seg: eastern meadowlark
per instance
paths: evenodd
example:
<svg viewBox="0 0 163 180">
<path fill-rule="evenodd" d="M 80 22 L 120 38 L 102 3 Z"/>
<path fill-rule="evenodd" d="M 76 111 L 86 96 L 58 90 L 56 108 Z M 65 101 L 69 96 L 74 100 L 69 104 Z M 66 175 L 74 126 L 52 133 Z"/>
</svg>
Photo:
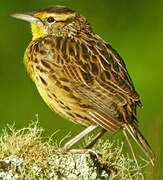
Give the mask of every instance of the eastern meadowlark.
<svg viewBox="0 0 163 180">
<path fill-rule="evenodd" d="M 128 133 L 132 136 L 137 143 L 152 162 L 153 154 L 149 145 L 139 130 L 138 131 L 136 116 L 136 105 L 141 106 L 140 98 L 134 87 L 133 83 L 128 73 L 124 62 L 117 52 L 99 36 L 93 32 L 85 17 L 68 8 L 61 6 L 51 6 L 32 13 L 15 13 L 10 16 L 30 22 L 33 38 L 25 52 L 24 59 L 25 65 L 41 96 L 51 109 L 59 114 L 75 123 L 81 124 L 86 128 L 80 133 L 64 145 L 64 150 L 70 150 L 73 144 L 75 143 L 87 134 L 98 127 L 101 127 L 101 131 L 94 138 L 85 148 L 87 149 L 92 147 L 98 139 L 107 131 L 112 133 L 121 128 L 128 142 L 136 162 L 137 163 L 133 150 L 129 141 Z"/>
</svg>

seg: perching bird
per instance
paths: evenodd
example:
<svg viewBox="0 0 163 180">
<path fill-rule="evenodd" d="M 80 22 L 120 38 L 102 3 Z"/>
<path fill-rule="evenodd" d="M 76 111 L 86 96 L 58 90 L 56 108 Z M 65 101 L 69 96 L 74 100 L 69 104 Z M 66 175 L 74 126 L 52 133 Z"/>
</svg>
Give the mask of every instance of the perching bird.
<svg viewBox="0 0 163 180">
<path fill-rule="evenodd" d="M 24 59 L 25 65 L 41 96 L 51 109 L 66 118 L 75 123 L 77 123 L 86 127 L 82 132 L 65 144 L 64 149 L 69 151 L 74 143 L 75 143 L 87 134 L 98 127 L 102 128 L 101 132 L 94 138 L 86 148 L 91 148 L 102 135 L 107 131 L 113 133 L 121 128 L 130 146 L 136 162 L 137 163 L 134 153 L 128 138 L 128 133 L 130 134 L 152 162 L 153 154 L 149 145 L 137 127 L 136 112 L 136 105 L 141 106 L 140 98 L 134 87 L 133 83 L 128 73 L 124 62 L 117 52 L 99 36 L 93 32 L 86 18 L 80 15 L 74 11 L 62 6 L 51 6 L 32 13 L 19 13 L 13 14 L 10 16 L 30 22 L 33 36 L 33 38 L 25 52 Z"/>
</svg>

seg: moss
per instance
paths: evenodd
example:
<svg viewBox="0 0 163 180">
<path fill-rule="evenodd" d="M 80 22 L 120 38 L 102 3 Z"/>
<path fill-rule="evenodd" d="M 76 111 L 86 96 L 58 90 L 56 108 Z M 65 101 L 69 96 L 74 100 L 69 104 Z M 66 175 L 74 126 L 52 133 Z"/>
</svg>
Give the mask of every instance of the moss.
<svg viewBox="0 0 163 180">
<path fill-rule="evenodd" d="M 46 140 L 42 136 L 43 128 L 38 127 L 38 123 L 33 123 L 28 127 L 20 130 L 16 130 L 12 127 L 9 127 L 1 133 L 0 140 L 0 178 L 3 179 L 62 179 L 75 180 L 82 179 L 116 180 L 123 179 L 125 180 L 130 179 L 139 180 L 144 179 L 142 174 L 138 170 L 133 160 L 123 154 L 122 150 L 124 145 L 117 142 L 104 141 L 100 140 L 94 148 L 95 152 L 101 155 L 97 157 L 94 152 L 88 153 L 71 153 L 65 152 L 60 148 L 55 145 L 54 141 L 50 137 Z"/>
</svg>

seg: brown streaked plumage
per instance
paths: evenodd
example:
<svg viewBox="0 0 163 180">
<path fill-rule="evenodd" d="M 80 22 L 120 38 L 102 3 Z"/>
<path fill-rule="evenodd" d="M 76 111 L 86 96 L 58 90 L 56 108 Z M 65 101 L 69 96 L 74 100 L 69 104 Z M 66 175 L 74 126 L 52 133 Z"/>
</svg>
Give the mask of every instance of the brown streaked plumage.
<svg viewBox="0 0 163 180">
<path fill-rule="evenodd" d="M 138 144 L 151 160 L 153 156 L 150 146 L 137 128 L 136 111 L 136 106 L 141 104 L 139 96 L 135 90 L 133 83 L 128 73 L 125 65 L 122 59 L 114 49 L 100 37 L 93 32 L 86 18 L 65 7 L 59 6 L 54 6 L 52 7 L 45 8 L 33 13 L 13 14 L 11 16 L 31 22 L 31 24 L 33 39 L 27 48 L 25 53 L 24 60 L 26 67 L 37 87 L 40 94 L 52 110 L 56 112 L 75 123 L 79 123 L 87 128 L 74 138 L 63 147 L 68 150 L 72 147 L 71 146 L 89 132 L 100 126 L 102 130 L 87 147 L 88 148 L 92 147 L 99 137 L 100 137 L 107 131 L 114 132 L 121 128 L 128 141 L 128 131 Z"/>
</svg>

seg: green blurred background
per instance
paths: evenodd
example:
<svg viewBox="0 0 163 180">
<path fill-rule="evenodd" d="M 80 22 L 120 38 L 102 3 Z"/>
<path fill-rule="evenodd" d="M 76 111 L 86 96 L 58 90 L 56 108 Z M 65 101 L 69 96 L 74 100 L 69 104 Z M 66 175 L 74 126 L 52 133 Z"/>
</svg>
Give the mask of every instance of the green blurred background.
<svg viewBox="0 0 163 180">
<path fill-rule="evenodd" d="M 59 141 L 69 132 L 71 131 L 72 136 L 76 134 L 82 129 L 81 127 L 61 118 L 50 110 L 40 97 L 34 85 L 26 72 L 23 62 L 23 55 L 26 48 L 31 39 L 31 33 L 28 23 L 8 17 L 8 13 L 34 11 L 46 6 L 53 5 L 64 5 L 73 9 L 87 17 L 95 32 L 104 38 L 113 48 L 117 50 L 124 60 L 137 90 L 141 96 L 144 109 L 138 109 L 138 116 L 140 129 L 151 145 L 155 153 L 159 158 L 159 169 L 156 165 L 155 171 L 155 175 L 152 175 L 152 171 L 148 174 L 146 179 L 163 179 L 163 143 L 161 144 L 163 136 L 162 130 L 163 126 L 163 44 L 163 1 L 155 0 L 139 0 L 135 1 L 127 0 L 80 0 L 42 0 L 36 1 L 30 0 L 26 1 L 18 0 L 1 0 L 0 3 L 0 78 L 1 85 L 0 92 L 0 108 L 1 118 L 0 129 L 4 128 L 7 123 L 11 124 L 15 123 L 16 128 L 22 128 L 31 122 L 31 120 L 36 120 L 36 114 L 38 114 L 40 124 L 45 130 L 44 135 L 51 135 L 56 129 L 61 129 L 57 136 Z M 117 136 L 106 134 L 105 138 L 110 137 L 114 138 Z M 118 137 L 120 134 L 120 140 L 125 140 L 118 131 Z M 156 171 L 159 171 L 159 178 L 157 178 Z M 128 153 L 128 147 L 125 145 Z"/>
</svg>

